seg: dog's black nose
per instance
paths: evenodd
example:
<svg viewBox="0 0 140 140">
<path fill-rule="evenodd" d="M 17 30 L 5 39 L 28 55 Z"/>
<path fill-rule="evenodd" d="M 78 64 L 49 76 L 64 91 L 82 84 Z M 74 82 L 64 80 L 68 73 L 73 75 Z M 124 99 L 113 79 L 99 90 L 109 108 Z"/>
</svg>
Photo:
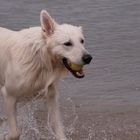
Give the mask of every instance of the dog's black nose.
<svg viewBox="0 0 140 140">
<path fill-rule="evenodd" d="M 84 63 L 85 64 L 89 64 L 91 62 L 92 58 L 93 57 L 89 54 L 84 54 L 86 55 L 83 55 L 82 59 Z"/>
</svg>

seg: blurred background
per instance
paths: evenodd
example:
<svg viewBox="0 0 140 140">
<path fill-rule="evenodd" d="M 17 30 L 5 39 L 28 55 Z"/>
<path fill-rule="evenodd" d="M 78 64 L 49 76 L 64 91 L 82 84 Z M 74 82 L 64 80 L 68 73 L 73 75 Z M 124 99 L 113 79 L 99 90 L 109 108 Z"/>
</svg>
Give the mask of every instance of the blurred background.
<svg viewBox="0 0 140 140">
<path fill-rule="evenodd" d="M 72 0 L 68 1 L 62 0 L 0 0 L 0 26 L 14 30 L 19 30 L 25 28 L 36 26 L 40 26 L 39 14 L 42 9 L 46 9 L 55 20 L 60 23 L 68 23 L 83 26 L 85 38 L 86 38 L 86 47 L 94 58 L 91 64 L 85 68 L 86 75 L 84 79 L 76 79 L 70 74 L 64 79 L 60 81 L 59 89 L 60 93 L 60 106 L 66 134 L 69 140 L 140 140 L 140 1 L 138 0 Z M 47 110 L 45 106 L 46 104 L 43 99 L 33 100 L 27 103 L 21 102 L 18 105 L 18 117 L 19 127 L 23 126 L 22 131 L 21 140 L 52 140 L 54 139 L 48 130 L 47 121 Z M 3 103 L 2 97 L 0 100 L 0 137 L 7 132 L 7 125 L 3 109 L 2 111 Z"/>
</svg>

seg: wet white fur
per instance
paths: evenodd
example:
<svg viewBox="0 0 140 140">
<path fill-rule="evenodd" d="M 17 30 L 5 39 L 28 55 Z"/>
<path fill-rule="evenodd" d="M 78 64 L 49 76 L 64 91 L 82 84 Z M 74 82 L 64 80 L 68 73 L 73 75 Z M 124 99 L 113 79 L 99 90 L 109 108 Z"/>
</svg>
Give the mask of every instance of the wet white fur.
<svg viewBox="0 0 140 140">
<path fill-rule="evenodd" d="M 16 103 L 18 98 L 22 98 L 24 96 L 31 96 L 40 91 L 44 90 L 47 98 L 49 119 L 52 127 L 55 133 L 58 140 L 66 140 L 66 138 L 63 131 L 63 127 L 60 120 L 59 109 L 57 103 L 57 96 L 56 84 L 60 77 L 67 73 L 66 69 L 62 63 L 62 58 L 64 57 L 68 58 L 72 62 L 78 64 L 82 63 L 81 59 L 83 54 L 87 52 L 84 47 L 80 42 L 80 38 L 84 38 L 81 27 L 71 26 L 73 25 L 64 24 L 60 25 L 53 20 L 47 12 L 43 10 L 40 15 L 41 23 L 41 27 L 35 27 L 18 31 L 12 31 L 4 28 L 0 28 L 0 81 L 1 89 L 4 99 L 6 113 L 8 118 L 9 128 L 9 133 L 5 136 L 5 140 L 19 140 L 20 133 L 17 126 L 16 115 Z M 65 42 L 70 40 L 73 42 L 73 47 L 68 47 L 63 45 Z"/>
</svg>

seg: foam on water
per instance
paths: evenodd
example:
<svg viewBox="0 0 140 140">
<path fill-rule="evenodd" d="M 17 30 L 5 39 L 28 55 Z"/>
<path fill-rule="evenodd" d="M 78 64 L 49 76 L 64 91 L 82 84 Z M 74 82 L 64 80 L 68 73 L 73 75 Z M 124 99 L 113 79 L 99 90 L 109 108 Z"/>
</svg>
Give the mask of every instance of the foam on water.
<svg viewBox="0 0 140 140">
<path fill-rule="evenodd" d="M 67 104 L 64 105 L 62 102 L 60 106 L 62 117 L 62 118 L 64 125 L 64 129 L 67 136 L 68 140 L 107 140 L 133 140 L 131 139 L 139 140 L 140 132 L 140 122 L 138 118 L 140 117 L 140 113 L 138 111 L 136 116 L 133 110 L 132 112 L 128 111 L 127 113 L 121 112 L 121 111 L 113 113 L 111 112 L 95 112 L 94 114 L 90 113 L 87 111 L 81 112 L 82 108 L 82 104 L 81 106 L 77 106 L 72 98 L 71 99 L 70 97 L 65 100 Z M 18 120 L 19 128 L 23 127 L 22 128 L 21 132 L 22 130 L 21 140 L 29 140 L 27 139 L 34 140 L 55 140 L 55 138 L 52 134 L 49 128 L 47 116 L 47 109 L 45 100 L 42 98 L 38 99 L 36 99 L 26 103 L 19 103 L 18 106 Z M 5 118 L 3 113 L 0 113 L 0 139 L 2 139 L 3 135 L 7 133 L 8 131 L 8 126 L 6 118 Z M 0 100 L 0 105 L 2 105 L 4 101 Z"/>
<path fill-rule="evenodd" d="M 36 99 L 26 103 L 19 103 L 17 109 L 18 107 L 18 122 L 19 128 L 23 128 L 21 130 L 22 134 L 21 136 L 21 140 L 28 140 L 26 139 L 35 140 L 46 140 L 46 138 L 49 140 L 55 140 L 55 137 L 50 130 L 50 128 L 47 117 L 47 109 L 43 106 L 46 106 L 47 108 L 45 100 L 42 98 L 36 100 Z M 77 113 L 76 108 L 71 98 L 67 98 L 66 102 L 69 107 L 68 108 L 61 105 L 60 107 L 63 112 L 62 118 L 64 125 L 65 123 L 65 127 L 64 129 L 66 134 L 69 139 L 70 140 L 71 140 L 78 136 L 76 136 L 79 130 L 76 130 L 76 125 L 80 124 L 79 123 L 79 117 Z M 1 140 L 3 138 L 3 134 L 6 134 L 8 131 L 8 126 L 7 121 L 3 114 L 0 113 L 0 136 Z M 92 131 L 92 126 L 88 128 L 87 128 L 83 125 L 82 124 L 82 129 L 88 131 L 89 133 L 86 140 L 91 140 L 93 136 Z M 2 99 L 0 103 L 1 105 L 2 103 Z"/>
</svg>

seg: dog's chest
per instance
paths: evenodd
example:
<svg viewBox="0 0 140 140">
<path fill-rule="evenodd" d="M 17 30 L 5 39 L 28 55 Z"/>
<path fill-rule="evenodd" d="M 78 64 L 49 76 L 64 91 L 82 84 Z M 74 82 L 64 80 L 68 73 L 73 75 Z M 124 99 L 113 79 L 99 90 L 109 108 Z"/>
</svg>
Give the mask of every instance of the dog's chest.
<svg viewBox="0 0 140 140">
<path fill-rule="evenodd" d="M 26 81 L 21 82 L 21 84 L 19 83 L 20 85 L 17 87 L 20 95 L 26 97 L 30 97 L 38 95 L 39 92 L 39 95 L 41 91 L 46 92 L 48 91 L 48 87 L 52 84 L 56 82 L 59 78 L 59 73 L 55 71 L 53 72 L 46 72 L 42 73 L 39 77 L 35 79 L 36 78 L 33 78 L 29 79 Z M 32 79 L 33 79 L 35 80 L 33 81 Z"/>
</svg>

